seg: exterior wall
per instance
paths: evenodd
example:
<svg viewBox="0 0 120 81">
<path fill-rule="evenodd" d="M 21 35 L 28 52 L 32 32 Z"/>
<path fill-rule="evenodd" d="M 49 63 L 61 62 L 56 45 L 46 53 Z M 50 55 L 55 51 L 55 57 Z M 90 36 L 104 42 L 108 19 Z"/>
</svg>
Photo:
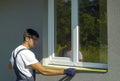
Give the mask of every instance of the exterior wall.
<svg viewBox="0 0 120 81">
<path fill-rule="evenodd" d="M 37 55 L 38 59 L 40 59 L 41 60 L 43 55 L 40 54 L 47 54 L 47 11 L 47 0 L 35 0 L 23 1 L 19 0 L 13 1 L 5 0 L 1 0 L 0 3 L 0 38 L 0 50 L 0 67 L 0 81 L 13 81 L 15 80 L 15 76 L 13 72 L 14 71 L 9 71 L 7 68 L 8 61 L 12 50 L 18 45 L 21 44 L 22 40 L 22 36 L 24 29 L 29 27 L 29 26 L 39 31 L 40 37 L 39 45 L 34 49 L 33 50 Z M 40 74 L 37 74 L 37 81 L 119 81 L 120 72 L 120 59 L 119 50 L 120 42 L 119 44 L 120 38 L 120 22 L 119 24 L 120 19 L 119 15 L 120 11 L 120 5 L 119 7 L 120 1 L 120 0 L 107 0 L 108 2 L 107 9 L 108 7 L 108 46 L 109 44 L 108 53 L 108 72 L 106 73 L 85 73 L 81 72 L 77 73 L 74 77 L 67 77 L 63 75 L 61 76 L 44 76 Z"/>
<path fill-rule="evenodd" d="M 22 37 L 23 35 L 24 30 L 27 28 L 32 28 L 38 31 L 40 35 L 40 39 L 38 45 L 33 49 L 32 49 L 36 54 L 39 60 L 40 59 L 41 61 L 42 55 L 42 26 L 44 29 L 44 25 L 45 26 L 43 21 L 44 13 L 44 7 L 42 6 L 45 6 L 44 0 L 0 0 L 0 38 L 0 56 L 0 81 L 15 81 L 15 76 L 13 71 L 9 71 L 7 68 L 7 66 L 9 59 L 11 53 L 13 49 L 17 46 L 22 43 L 23 39 Z"/>
<path fill-rule="evenodd" d="M 119 51 L 120 47 L 119 48 L 120 44 L 120 26 L 119 28 L 120 24 L 119 22 L 120 20 L 120 5 L 119 7 L 120 1 L 118 0 L 107 0 L 108 17 L 108 72 L 106 73 L 85 73 L 81 72 L 77 73 L 74 77 L 67 77 L 63 75 L 61 76 L 45 76 L 38 74 L 37 75 L 37 81 L 119 81 L 120 71 L 119 73 L 120 67 L 119 69 L 120 65 L 120 61 L 119 63 L 120 60 L 119 57 L 120 59 L 120 55 Z M 46 37 L 45 35 L 44 37 Z"/>
</svg>

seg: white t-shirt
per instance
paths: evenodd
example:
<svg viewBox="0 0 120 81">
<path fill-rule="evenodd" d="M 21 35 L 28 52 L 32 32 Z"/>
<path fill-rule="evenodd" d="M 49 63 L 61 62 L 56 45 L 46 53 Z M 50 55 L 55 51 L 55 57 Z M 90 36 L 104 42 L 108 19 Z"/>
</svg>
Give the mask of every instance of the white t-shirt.
<svg viewBox="0 0 120 81">
<path fill-rule="evenodd" d="M 21 51 L 18 53 L 18 54 L 16 58 L 16 62 L 17 66 L 22 73 L 29 77 L 31 77 L 33 72 L 32 68 L 28 65 L 30 65 L 38 62 L 38 60 L 36 58 L 34 53 L 26 48 L 25 46 L 21 45 L 19 46 L 13 51 L 11 56 L 10 61 L 12 65 L 13 66 L 14 66 L 14 62 L 13 53 L 15 57 L 16 55 L 16 53 L 20 50 L 24 48 L 26 49 Z"/>
</svg>

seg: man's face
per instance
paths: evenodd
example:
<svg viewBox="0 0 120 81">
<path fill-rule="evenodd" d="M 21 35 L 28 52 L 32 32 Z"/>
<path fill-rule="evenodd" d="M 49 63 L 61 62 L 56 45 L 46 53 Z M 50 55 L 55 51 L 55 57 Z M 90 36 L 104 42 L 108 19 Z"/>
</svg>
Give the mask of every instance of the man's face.
<svg viewBox="0 0 120 81">
<path fill-rule="evenodd" d="M 28 43 L 31 49 L 33 47 L 37 44 L 38 41 L 38 38 L 34 36 L 33 37 L 29 37 Z"/>
</svg>

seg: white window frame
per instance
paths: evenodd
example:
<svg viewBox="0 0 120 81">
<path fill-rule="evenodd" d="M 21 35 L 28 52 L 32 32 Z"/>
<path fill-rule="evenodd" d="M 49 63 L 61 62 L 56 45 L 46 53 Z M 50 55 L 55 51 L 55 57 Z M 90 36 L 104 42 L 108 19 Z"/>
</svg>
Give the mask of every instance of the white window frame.
<svg viewBox="0 0 120 81">
<path fill-rule="evenodd" d="M 76 57 L 78 57 L 79 45 L 78 47 L 79 43 L 79 34 L 78 30 L 79 32 L 78 19 L 78 8 L 77 10 L 78 4 L 78 0 L 71 0 L 72 5 L 71 6 L 72 12 L 71 10 L 72 16 L 71 14 L 72 18 L 71 16 L 72 20 L 71 18 L 72 22 L 71 21 L 72 25 L 71 23 L 72 28 L 71 26 L 72 32 L 72 46 L 73 54 L 73 58 L 61 57 L 55 57 L 54 48 L 54 41 L 55 43 L 54 38 L 54 0 L 48 0 L 48 57 L 43 59 L 43 65 L 46 66 L 58 66 L 73 67 L 77 67 L 75 68 L 80 67 L 95 68 L 103 69 L 107 69 L 107 64 L 100 63 L 84 62 L 78 62 L 78 58 Z"/>
</svg>

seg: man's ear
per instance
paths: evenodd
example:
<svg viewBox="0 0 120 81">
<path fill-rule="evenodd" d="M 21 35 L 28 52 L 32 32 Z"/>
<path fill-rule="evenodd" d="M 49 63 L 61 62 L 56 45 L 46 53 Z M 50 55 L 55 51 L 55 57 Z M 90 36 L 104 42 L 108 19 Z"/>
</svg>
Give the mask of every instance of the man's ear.
<svg viewBox="0 0 120 81">
<path fill-rule="evenodd" d="M 29 37 L 25 37 L 25 41 L 27 41 L 28 42 L 30 38 Z"/>
</svg>

